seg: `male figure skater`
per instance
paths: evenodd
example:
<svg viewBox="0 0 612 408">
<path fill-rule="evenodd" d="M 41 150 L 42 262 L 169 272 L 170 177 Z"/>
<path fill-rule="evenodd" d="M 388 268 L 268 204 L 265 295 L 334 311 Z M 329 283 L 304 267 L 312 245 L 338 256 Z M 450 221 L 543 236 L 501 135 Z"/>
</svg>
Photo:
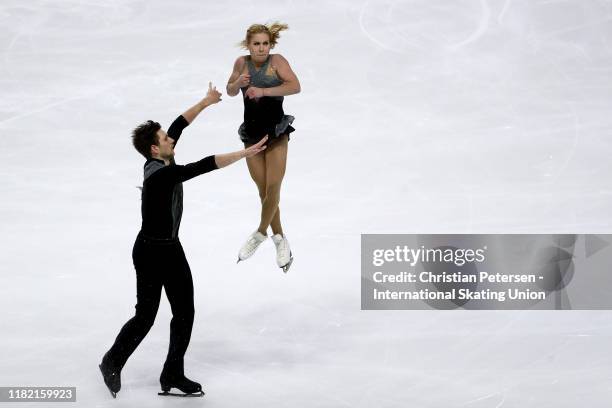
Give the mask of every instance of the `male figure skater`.
<svg viewBox="0 0 612 408">
<path fill-rule="evenodd" d="M 193 286 L 191 272 L 178 236 L 182 213 L 183 195 L 182 182 L 207 172 L 230 165 L 240 159 L 254 155 L 265 149 L 264 140 L 244 150 L 206 157 L 199 161 L 179 166 L 174 161 L 174 148 L 183 130 L 206 108 L 221 101 L 221 93 L 210 85 L 205 97 L 174 120 L 167 133 L 161 129 L 160 124 L 149 120 L 134 129 L 132 136 L 134 146 L 146 159 L 142 192 L 142 226 L 134 244 L 132 256 L 137 278 L 137 300 L 135 315 L 123 326 L 110 350 L 105 354 L 99 367 L 105 382 L 114 398 L 121 387 L 120 373 L 127 360 L 147 334 L 154 322 L 159 305 L 162 287 L 164 288 L 172 310 L 169 351 L 160 378 L 163 395 L 169 395 L 170 388 L 177 388 L 186 394 L 203 396 L 201 385 L 185 377 L 183 359 L 190 340 L 194 315 Z"/>
</svg>

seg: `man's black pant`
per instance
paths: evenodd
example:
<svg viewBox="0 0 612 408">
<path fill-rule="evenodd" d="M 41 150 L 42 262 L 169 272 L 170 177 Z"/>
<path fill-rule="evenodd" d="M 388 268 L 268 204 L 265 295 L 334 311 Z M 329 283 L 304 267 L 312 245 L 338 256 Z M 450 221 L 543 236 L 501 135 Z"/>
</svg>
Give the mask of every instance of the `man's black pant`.
<svg viewBox="0 0 612 408">
<path fill-rule="evenodd" d="M 137 277 L 137 300 L 135 316 L 126 323 L 121 330 L 106 357 L 113 366 L 122 368 L 128 359 L 149 331 L 153 324 L 159 307 L 162 287 L 164 288 L 171 307 L 173 317 L 170 326 L 170 340 L 169 349 L 164 369 L 174 374 L 183 374 L 183 358 L 189 343 L 194 319 L 193 286 L 191 272 L 182 247 L 179 240 L 156 240 L 147 238 L 139 234 L 135 242 L 132 255 Z"/>
</svg>

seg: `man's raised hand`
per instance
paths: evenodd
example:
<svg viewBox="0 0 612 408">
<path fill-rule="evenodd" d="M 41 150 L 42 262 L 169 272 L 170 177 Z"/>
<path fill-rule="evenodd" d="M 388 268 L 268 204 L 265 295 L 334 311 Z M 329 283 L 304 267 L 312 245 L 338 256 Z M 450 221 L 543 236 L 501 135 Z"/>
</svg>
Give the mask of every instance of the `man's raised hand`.
<svg viewBox="0 0 612 408">
<path fill-rule="evenodd" d="M 215 104 L 221 101 L 221 96 L 222 94 L 218 91 L 217 91 L 216 87 L 213 87 L 211 82 L 209 82 L 209 85 L 205 100 L 209 106 L 210 105 Z"/>
<path fill-rule="evenodd" d="M 245 157 L 251 157 L 266 149 L 267 146 L 264 144 L 268 141 L 268 136 L 266 135 L 265 137 L 256 144 L 253 145 L 245 149 Z"/>
</svg>

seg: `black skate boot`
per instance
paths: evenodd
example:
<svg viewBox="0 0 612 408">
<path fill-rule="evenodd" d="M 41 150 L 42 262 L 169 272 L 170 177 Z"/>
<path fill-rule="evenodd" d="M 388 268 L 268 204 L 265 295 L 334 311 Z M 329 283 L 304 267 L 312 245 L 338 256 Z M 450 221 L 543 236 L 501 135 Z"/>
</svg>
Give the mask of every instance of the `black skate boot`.
<svg viewBox="0 0 612 408">
<path fill-rule="evenodd" d="M 120 391 L 121 387 L 121 380 L 120 375 L 121 369 L 116 367 L 109 360 L 106 354 L 99 365 L 100 370 L 103 376 L 104 382 L 109 390 L 114 399 L 116 398 L 116 394 Z"/>
<path fill-rule="evenodd" d="M 163 374 L 159 379 L 163 392 L 156 393 L 159 395 L 167 395 L 175 397 L 200 397 L 204 395 L 204 391 L 202 391 L 202 386 L 198 383 L 189 379 L 183 375 L 177 376 L 168 376 Z M 169 391 L 173 388 L 177 388 L 184 393 L 183 394 L 173 393 Z"/>
<path fill-rule="evenodd" d="M 204 395 L 204 393 L 200 384 L 185 377 L 181 371 L 171 371 L 164 368 L 164 369 L 160 377 L 160 381 L 162 392 L 158 393 L 158 395 L 167 396 L 196 397 L 200 397 Z M 174 393 L 170 392 L 172 388 L 176 388 L 184 394 Z"/>
</svg>

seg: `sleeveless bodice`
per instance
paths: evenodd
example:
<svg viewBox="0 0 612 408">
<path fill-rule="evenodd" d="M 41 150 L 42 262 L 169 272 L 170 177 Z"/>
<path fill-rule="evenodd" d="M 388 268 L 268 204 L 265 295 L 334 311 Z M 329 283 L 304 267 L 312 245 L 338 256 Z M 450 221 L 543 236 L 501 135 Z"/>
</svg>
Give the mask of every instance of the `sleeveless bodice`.
<svg viewBox="0 0 612 408">
<path fill-rule="evenodd" d="M 258 140 L 267 134 L 271 137 L 277 137 L 281 134 L 293 131 L 293 129 L 290 125 L 293 121 L 294 117 L 284 114 L 283 105 L 284 96 L 267 96 L 259 98 L 251 99 L 245 96 L 245 92 L 249 88 L 244 86 L 241 90 L 243 95 L 244 107 L 244 121 L 239 130 L 242 141 L 247 141 Z M 256 69 L 250 57 L 248 55 L 246 61 L 250 79 L 250 86 L 261 88 L 270 88 L 282 85 L 283 81 L 275 75 L 267 75 L 271 57 L 270 55 L 258 70 Z"/>
<path fill-rule="evenodd" d="M 275 75 L 267 75 L 266 73 L 269 67 L 271 58 L 270 55 L 262 65 L 259 70 L 256 69 L 249 55 L 247 58 L 247 66 L 250 77 L 250 81 L 251 85 L 257 87 L 262 88 L 266 88 L 275 87 L 281 85 L 282 81 Z M 278 98 L 283 98 L 281 97 L 275 97 Z"/>
</svg>

